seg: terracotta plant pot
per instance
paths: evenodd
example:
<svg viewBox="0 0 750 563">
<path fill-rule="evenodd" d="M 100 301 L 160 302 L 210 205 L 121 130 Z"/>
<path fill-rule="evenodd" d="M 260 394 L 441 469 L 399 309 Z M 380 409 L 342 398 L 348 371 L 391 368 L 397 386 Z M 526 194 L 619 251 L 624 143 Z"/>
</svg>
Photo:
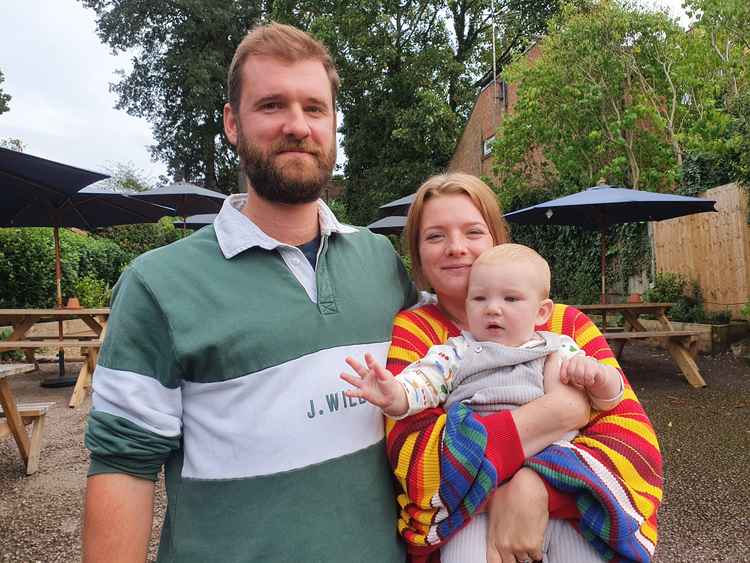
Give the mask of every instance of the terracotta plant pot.
<svg viewBox="0 0 750 563">
<path fill-rule="evenodd" d="M 639 303 L 642 301 L 641 294 L 639 293 L 631 293 L 628 298 L 628 303 Z"/>
<path fill-rule="evenodd" d="M 81 306 L 78 298 L 76 297 L 70 297 L 67 302 L 66 307 L 67 308 L 74 309 L 81 308 Z"/>
</svg>

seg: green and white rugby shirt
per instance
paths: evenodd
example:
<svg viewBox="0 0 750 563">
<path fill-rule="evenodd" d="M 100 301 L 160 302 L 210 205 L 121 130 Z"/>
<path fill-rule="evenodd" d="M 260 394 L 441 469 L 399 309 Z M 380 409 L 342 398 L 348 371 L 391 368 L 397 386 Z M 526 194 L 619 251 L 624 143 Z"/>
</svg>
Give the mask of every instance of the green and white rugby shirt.
<svg viewBox="0 0 750 563">
<path fill-rule="evenodd" d="M 169 502 L 158 559 L 164 561 L 404 561 L 396 535 L 391 479 L 383 448 L 383 419 L 377 408 L 342 395 L 347 385 L 339 379 L 346 355 L 361 358 L 366 351 L 385 361 L 394 314 L 415 301 L 415 291 L 397 255 L 385 237 L 339 223 L 327 207 L 320 201 L 321 244 L 315 271 L 299 249 L 272 240 L 240 212 L 245 196 L 228 197 L 214 224 L 176 243 L 142 255 L 124 272 L 115 289 L 108 331 L 93 379 L 93 404 L 85 441 L 91 452 L 90 475 L 119 472 L 154 480 L 164 464 Z"/>
</svg>

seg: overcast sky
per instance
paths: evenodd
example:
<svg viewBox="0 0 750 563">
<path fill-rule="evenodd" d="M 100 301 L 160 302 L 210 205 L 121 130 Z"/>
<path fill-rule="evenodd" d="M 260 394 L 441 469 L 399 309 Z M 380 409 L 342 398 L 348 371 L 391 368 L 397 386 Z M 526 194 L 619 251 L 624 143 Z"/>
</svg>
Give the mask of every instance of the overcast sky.
<svg viewBox="0 0 750 563">
<path fill-rule="evenodd" d="M 21 139 L 28 153 L 92 170 L 105 171 L 118 163 L 131 163 L 154 180 L 166 170 L 162 164 L 152 162 L 147 148 L 153 141 L 148 123 L 114 108 L 116 101 L 115 95 L 109 92 L 109 83 L 117 81 L 115 70 L 129 67 L 129 57 L 125 55 L 113 56 L 108 48 L 101 43 L 95 32 L 94 13 L 74 0 L 2 0 L 0 10 L 0 67 L 5 79 L 1 89 L 12 96 L 9 112 L 0 115 L 0 139 L 11 137 Z M 655 4 L 668 6 L 677 14 L 684 14 L 680 6 L 681 0 L 658 0 Z"/>
</svg>

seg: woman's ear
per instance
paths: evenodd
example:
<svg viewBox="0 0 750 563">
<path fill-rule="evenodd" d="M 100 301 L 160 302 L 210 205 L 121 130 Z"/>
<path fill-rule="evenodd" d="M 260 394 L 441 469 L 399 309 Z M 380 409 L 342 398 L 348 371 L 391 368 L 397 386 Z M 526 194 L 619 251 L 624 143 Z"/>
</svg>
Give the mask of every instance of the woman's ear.
<svg viewBox="0 0 750 563">
<path fill-rule="evenodd" d="M 547 298 L 540 303 L 539 308 L 537 314 L 536 324 L 537 326 L 545 324 L 549 319 L 552 313 L 554 305 L 553 301 L 551 299 Z"/>
</svg>

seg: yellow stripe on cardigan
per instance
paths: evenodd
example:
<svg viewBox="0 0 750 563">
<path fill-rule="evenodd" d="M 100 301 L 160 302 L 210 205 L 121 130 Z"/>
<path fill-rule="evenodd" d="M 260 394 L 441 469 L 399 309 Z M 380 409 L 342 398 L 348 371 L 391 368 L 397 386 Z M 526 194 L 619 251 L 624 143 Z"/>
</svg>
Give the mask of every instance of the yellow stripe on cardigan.
<svg viewBox="0 0 750 563">
<path fill-rule="evenodd" d="M 628 430 L 635 434 L 640 438 L 646 441 L 654 447 L 655 449 L 660 450 L 656 436 L 651 427 L 639 421 L 624 417 L 619 414 L 607 415 L 600 420 L 607 423 L 615 424 Z"/>
<path fill-rule="evenodd" d="M 415 351 L 402 348 L 397 345 L 392 344 L 389 350 L 388 354 L 388 358 L 391 359 L 405 362 L 409 364 L 414 363 L 422 357 Z"/>
<path fill-rule="evenodd" d="M 567 305 L 559 304 L 555 304 L 553 310 L 550 321 L 550 331 L 558 333 L 562 333 L 562 328 L 564 317 L 565 310 L 567 309 Z"/>
<path fill-rule="evenodd" d="M 662 489 L 647 482 L 635 468 L 632 463 L 619 453 L 604 445 L 600 442 L 585 436 L 578 436 L 575 441 L 577 443 L 583 443 L 593 449 L 597 449 L 606 454 L 609 459 L 616 467 L 625 487 L 634 492 L 641 493 L 646 493 L 655 498 L 661 501 L 663 493 Z M 647 498 L 640 494 L 633 494 L 633 498 L 639 513 L 647 517 L 653 513 L 655 508 L 652 502 Z"/>
<path fill-rule="evenodd" d="M 581 331 L 576 333 L 576 342 L 579 346 L 584 347 L 597 337 L 601 336 L 601 333 L 597 327 L 592 323 L 591 323 Z"/>
<path fill-rule="evenodd" d="M 441 451 L 442 433 L 447 416 L 443 415 L 437 419 L 425 448 L 422 458 L 423 462 L 422 467 L 421 483 L 422 497 L 417 499 L 412 499 L 420 508 L 431 508 L 431 501 L 440 486 L 440 469 L 439 456 Z M 400 450 L 397 465 L 394 472 L 400 483 L 403 490 L 408 491 L 406 481 L 413 456 L 418 432 L 409 435 Z"/>
</svg>

